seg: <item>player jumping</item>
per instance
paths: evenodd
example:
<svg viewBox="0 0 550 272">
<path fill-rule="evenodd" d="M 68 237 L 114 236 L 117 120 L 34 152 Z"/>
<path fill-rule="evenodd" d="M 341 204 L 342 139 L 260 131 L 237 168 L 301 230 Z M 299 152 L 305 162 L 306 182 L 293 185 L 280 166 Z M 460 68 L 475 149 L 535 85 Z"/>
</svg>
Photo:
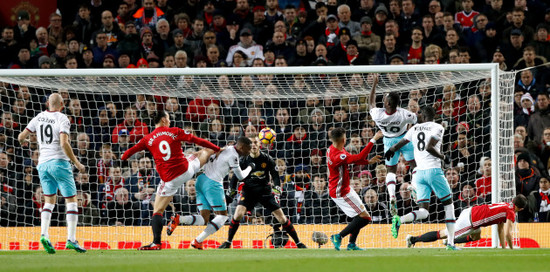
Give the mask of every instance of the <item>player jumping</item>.
<svg viewBox="0 0 550 272">
<path fill-rule="evenodd" d="M 40 241 L 47 252 L 51 254 L 55 253 L 55 249 L 52 245 L 49 239 L 49 230 L 52 213 L 55 207 L 58 188 L 65 200 L 66 204 L 66 212 L 67 230 L 68 236 L 66 246 L 67 249 L 73 249 L 80 253 L 87 251 L 79 245 L 76 239 L 76 229 L 78 218 L 78 212 L 76 192 L 76 187 L 72 170 L 69 161 L 73 162 L 74 166 L 81 172 L 85 172 L 85 167 L 78 160 L 74 154 L 69 141 L 70 133 L 70 122 L 66 115 L 60 112 L 63 108 L 63 99 L 60 94 L 54 93 L 48 99 L 48 110 L 40 113 L 30 121 L 25 130 L 18 135 L 18 141 L 23 145 L 29 135 L 36 132 L 39 148 L 39 162 L 37 166 L 41 185 L 46 200 L 41 212 L 41 236 Z"/>
<path fill-rule="evenodd" d="M 445 216 L 448 238 L 447 250 L 458 250 L 454 245 L 455 223 L 454 206 L 452 200 L 452 194 L 449 185 L 441 168 L 441 163 L 446 157 L 440 153 L 442 140 L 444 129 L 441 125 L 434 122 L 435 110 L 431 107 L 423 107 L 418 117 L 420 123 L 413 126 L 398 143 L 391 147 L 385 154 L 386 159 L 394 157 L 396 150 L 412 142 L 414 149 L 414 156 L 418 163 L 416 167 L 416 184 L 417 202 L 420 208 L 401 217 L 394 215 L 392 219 L 392 236 L 397 239 L 400 225 L 427 218 L 429 214 L 428 209 L 432 189 L 444 206 Z"/>
<path fill-rule="evenodd" d="M 499 239 L 501 243 L 501 247 L 504 249 L 507 243 L 510 249 L 513 249 L 512 234 L 512 225 L 515 221 L 516 213 L 524 209 L 527 204 L 527 198 L 520 194 L 513 198 L 512 203 L 500 203 L 480 205 L 468 208 L 462 211 L 456 222 L 455 239 L 455 243 L 466 243 L 472 241 L 478 241 L 481 237 L 481 227 L 497 224 L 498 228 Z M 419 236 L 408 235 L 406 238 L 407 246 L 412 247 L 419 242 L 432 242 L 441 239 L 447 239 L 447 229 L 436 231 L 428 232 Z"/>
<path fill-rule="evenodd" d="M 196 137 L 188 132 L 176 127 L 170 128 L 170 118 L 168 113 L 163 110 L 156 112 L 154 119 L 155 125 L 155 130 L 143 138 L 134 146 L 126 151 L 121 158 L 121 160 L 126 160 L 134 154 L 140 151 L 147 149 L 152 153 L 161 181 L 157 189 L 157 194 L 155 200 L 153 214 L 151 222 L 154 240 L 151 244 L 140 247 L 138 250 L 161 250 L 161 235 L 163 224 L 163 213 L 168 204 L 172 201 L 173 196 L 182 185 L 192 178 L 195 174 L 207 161 L 210 156 L 215 152 L 221 151 L 219 147 L 206 140 Z M 207 148 L 202 150 L 188 158 L 185 157 L 182 150 L 181 142 L 187 142 L 194 143 Z"/>
<path fill-rule="evenodd" d="M 245 170 L 241 170 L 238 159 L 250 155 L 251 146 L 251 142 L 249 138 L 245 137 L 240 137 L 235 146 L 230 146 L 221 151 L 218 156 L 212 155 L 204 167 L 204 173 L 197 178 L 196 187 L 197 198 L 196 199 L 198 209 L 200 210 L 201 216 L 189 215 L 181 217 L 181 222 L 186 225 L 207 225 L 206 229 L 192 241 L 191 246 L 197 249 L 203 249 L 202 242 L 210 235 L 222 228 L 229 217 L 227 215 L 227 209 L 225 195 L 223 185 L 223 180 L 228 174 L 231 169 L 238 180 L 242 180 L 247 177 L 254 167 L 252 163 L 247 166 Z M 171 235 L 180 222 L 180 215 L 171 216 L 171 220 L 167 228 L 167 234 Z M 217 215 L 210 221 L 211 210 Z"/>
<path fill-rule="evenodd" d="M 292 223 L 284 214 L 275 197 L 280 195 L 281 192 L 279 174 L 275 169 L 276 164 L 270 156 L 260 151 L 260 142 L 257 137 L 252 139 L 252 147 L 250 155 L 241 161 L 241 166 L 251 165 L 255 165 L 255 169 L 248 177 L 243 180 L 244 183 L 236 210 L 231 221 L 228 232 L 228 239 L 218 248 L 223 249 L 231 248 L 232 241 L 239 227 L 242 218 L 248 209 L 250 212 L 258 202 L 264 207 L 272 212 L 273 215 L 283 227 L 283 228 L 294 240 L 298 248 L 307 248 L 300 241 Z M 235 195 L 235 190 L 237 186 L 237 180 L 233 178 L 230 188 L 231 192 L 231 196 Z"/>
<path fill-rule="evenodd" d="M 378 155 L 374 157 L 369 161 L 367 157 L 371 150 L 375 142 L 383 136 L 382 132 L 378 131 L 374 137 L 360 153 L 354 155 L 347 152 L 344 148 L 346 141 L 346 132 L 344 128 L 339 127 L 331 131 L 330 138 L 332 143 L 327 152 L 327 160 L 329 176 L 329 194 L 332 199 L 348 217 L 353 219 L 340 233 L 332 235 L 330 238 L 336 250 L 340 250 L 342 239 L 349 234 L 351 234 L 347 248 L 347 250 L 364 250 L 356 245 L 356 240 L 361 229 L 372 221 L 370 216 L 357 193 L 350 189 L 350 181 L 348 165 L 353 164 L 365 165 L 378 163 L 382 157 Z"/>
<path fill-rule="evenodd" d="M 384 152 L 401 140 L 406 132 L 409 124 L 414 124 L 418 121 L 416 114 L 399 107 L 400 101 L 399 94 L 394 92 L 390 93 L 385 96 L 383 102 L 384 108 L 376 108 L 376 97 L 375 90 L 378 83 L 378 76 L 375 76 L 369 99 L 370 109 L 370 114 L 373 120 L 383 133 Z M 414 186 L 414 171 L 416 164 L 414 160 L 414 153 L 412 144 L 408 144 L 397 150 L 393 156 L 387 157 L 385 162 L 388 170 L 386 178 L 386 185 L 390 199 L 390 212 L 392 216 L 397 215 L 396 184 L 396 176 L 397 166 L 400 154 L 402 153 L 405 160 L 409 163 L 410 169 L 413 169 L 413 181 L 410 183 Z"/>
</svg>

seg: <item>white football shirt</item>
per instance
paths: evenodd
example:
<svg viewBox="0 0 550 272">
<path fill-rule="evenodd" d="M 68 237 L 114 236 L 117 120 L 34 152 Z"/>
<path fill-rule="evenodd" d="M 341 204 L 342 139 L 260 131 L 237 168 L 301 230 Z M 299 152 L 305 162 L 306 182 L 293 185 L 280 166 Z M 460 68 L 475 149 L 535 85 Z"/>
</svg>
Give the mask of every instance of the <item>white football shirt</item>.
<svg viewBox="0 0 550 272">
<path fill-rule="evenodd" d="M 392 138 L 397 137 L 405 133 L 408 124 L 414 124 L 417 122 L 417 118 L 416 114 L 402 108 L 398 107 L 395 113 L 391 114 L 392 115 L 387 114 L 384 108 L 374 108 L 370 110 L 370 114 L 373 120 L 383 133 L 384 137 Z"/>
<path fill-rule="evenodd" d="M 433 122 L 426 122 L 424 123 L 416 124 L 405 134 L 404 139 L 405 139 L 413 143 L 414 149 L 414 157 L 417 165 L 415 170 L 423 170 L 435 168 L 441 168 L 441 160 L 438 158 L 430 154 L 426 149 L 427 145 L 431 138 L 435 138 L 439 142 L 433 147 L 437 150 L 441 150 L 441 144 L 444 131 L 443 126 L 437 123 Z"/>
<path fill-rule="evenodd" d="M 234 168 L 240 167 L 239 162 L 239 155 L 236 150 L 234 146 L 229 146 L 219 154 L 216 159 L 216 153 L 212 155 L 204 166 L 204 174 L 209 178 L 215 181 L 222 183 L 224 178 L 228 175 L 229 171 Z"/>
<path fill-rule="evenodd" d="M 39 146 L 39 150 L 40 154 L 39 159 L 39 164 L 55 159 L 70 160 L 63 150 L 60 144 L 60 134 L 63 133 L 70 135 L 70 122 L 66 115 L 60 112 L 45 111 L 40 113 L 30 121 L 26 128 L 29 132 L 36 133 Z"/>
</svg>

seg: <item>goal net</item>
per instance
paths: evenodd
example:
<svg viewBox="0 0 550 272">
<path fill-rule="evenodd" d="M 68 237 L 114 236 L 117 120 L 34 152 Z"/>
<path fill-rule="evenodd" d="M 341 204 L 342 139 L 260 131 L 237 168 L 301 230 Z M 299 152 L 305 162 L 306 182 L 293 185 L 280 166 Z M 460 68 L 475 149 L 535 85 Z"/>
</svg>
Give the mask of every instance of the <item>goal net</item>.
<svg viewBox="0 0 550 272">
<path fill-rule="evenodd" d="M 40 214 L 44 201 L 36 168 L 39 153 L 36 135 L 31 135 L 30 142 L 21 146 L 16 138 L 34 116 L 45 109 L 48 95 L 59 92 L 66 102 L 63 111 L 71 121 L 71 144 L 76 155 L 86 167 L 86 173 L 75 173 L 79 211 L 77 237 L 87 248 L 133 248 L 151 241 L 150 221 L 156 188 L 160 180 L 150 153 L 141 152 L 124 162 L 120 160 L 122 153 L 153 129 L 152 114 L 158 109 L 165 109 L 171 115 L 172 125 L 185 129 L 220 146 L 231 145 L 241 135 L 253 137 L 263 128 L 269 127 L 276 131 L 276 142 L 261 149 L 275 159 L 283 190 L 280 202 L 283 211 L 295 225 L 300 238 L 309 248 L 318 246 L 310 239 L 316 230 L 330 235 L 341 230 L 350 220 L 328 196 L 327 172 L 325 155 L 330 143 L 328 135 L 334 127 L 345 127 L 348 133 L 347 152 L 358 153 L 379 129 L 370 118 L 368 100 L 374 75 L 378 73 L 380 82 L 376 91 L 377 107 L 382 107 L 383 94 L 399 92 L 402 107 L 416 113 L 422 107 L 434 107 L 437 112 L 436 121 L 444 125 L 443 153 L 452 159 L 444 170 L 451 187 L 457 216 L 465 208 L 478 204 L 510 200 L 515 194 L 513 144 L 513 74 L 501 72 L 492 64 L 476 65 L 426 65 L 390 66 L 162 69 L 40 70 L 0 70 L 0 89 L 2 118 L 0 126 L 0 150 L 1 214 L 0 249 L 37 249 L 40 232 Z M 445 227 L 443 205 L 432 195 L 429 218 L 420 223 L 401 226 L 399 239 L 392 239 L 390 231 L 389 200 L 385 183 L 387 168 L 381 163 L 367 166 L 350 166 L 351 186 L 362 198 L 374 222 L 363 229 L 357 243 L 362 247 L 404 247 L 406 234 L 416 235 Z M 246 215 L 234 240 L 234 247 L 255 248 L 272 246 L 271 240 L 266 238 L 277 223 L 269 211 L 258 205 Z M 410 169 L 402 157 L 397 165 L 398 214 L 403 215 L 418 208 L 406 189 L 410 182 Z M 165 213 L 165 224 L 173 213 L 198 214 L 193 180 L 182 187 Z M 51 241 L 60 249 L 66 239 L 64 201 L 60 195 L 52 217 Z M 203 227 L 180 226 L 170 238 L 163 233 L 164 247 L 186 248 Z M 209 238 L 205 247 L 214 247 L 227 239 L 226 227 Z M 484 229 L 482 235 L 486 246 L 491 246 L 491 229 Z M 383 155 L 383 143 L 379 141 L 369 156 Z M 197 146 L 186 144 L 181 146 L 187 155 L 198 150 Z M 228 210 L 233 213 L 237 201 L 233 201 Z M 439 243 L 421 245 L 440 247 Z M 224 184 L 227 189 L 231 173 Z"/>
</svg>

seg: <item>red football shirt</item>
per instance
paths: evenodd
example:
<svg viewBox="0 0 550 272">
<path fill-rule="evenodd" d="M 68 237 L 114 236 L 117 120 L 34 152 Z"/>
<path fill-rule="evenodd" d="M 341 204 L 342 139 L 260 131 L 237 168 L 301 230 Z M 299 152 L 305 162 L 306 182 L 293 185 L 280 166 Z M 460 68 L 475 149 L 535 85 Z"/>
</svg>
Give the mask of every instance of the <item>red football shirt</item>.
<svg viewBox="0 0 550 272">
<path fill-rule="evenodd" d="M 168 182 L 181 175 L 187 171 L 188 167 L 188 162 L 183 153 L 181 146 L 181 142 L 190 142 L 213 150 L 217 152 L 221 149 L 209 141 L 196 137 L 186 131 L 176 127 L 169 128 L 167 127 L 159 127 L 143 138 L 134 146 L 126 151 L 120 159 L 125 160 L 134 154 L 142 150 L 148 149 L 154 157 L 157 171 L 164 182 Z"/>
<path fill-rule="evenodd" d="M 358 164 L 363 165 L 368 164 L 367 156 L 370 152 L 373 146 L 373 142 L 369 142 L 367 145 L 359 154 L 353 155 L 349 153 L 344 149 L 340 150 L 336 149 L 332 144 L 327 151 L 327 161 L 329 173 L 329 193 L 330 197 L 335 198 L 342 197 L 348 194 L 350 190 L 349 182 L 350 183 L 348 164 Z"/>
<path fill-rule="evenodd" d="M 511 203 L 505 203 L 503 202 L 501 203 L 490 204 L 475 206 L 472 208 L 471 215 L 472 227 L 477 228 L 493 225 L 494 224 L 505 223 L 508 218 L 513 222 L 515 222 L 515 214 L 514 205 Z"/>
</svg>

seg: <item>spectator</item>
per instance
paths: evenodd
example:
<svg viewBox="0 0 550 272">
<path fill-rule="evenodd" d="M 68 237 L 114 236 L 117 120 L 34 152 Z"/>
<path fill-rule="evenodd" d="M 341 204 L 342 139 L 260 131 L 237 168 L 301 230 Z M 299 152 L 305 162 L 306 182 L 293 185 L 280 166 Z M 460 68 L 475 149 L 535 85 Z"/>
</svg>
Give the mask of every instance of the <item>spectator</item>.
<svg viewBox="0 0 550 272">
<path fill-rule="evenodd" d="M 460 169 L 455 167 L 450 167 L 452 168 L 448 168 L 445 172 L 445 176 L 448 182 L 451 189 L 451 191 L 453 195 L 453 202 L 454 202 L 458 201 L 460 193 L 461 193 L 461 187 L 462 183 L 460 173 Z"/>
<path fill-rule="evenodd" d="M 491 159 L 487 157 L 482 157 L 480 164 L 480 168 L 482 173 L 482 177 L 476 180 L 475 183 L 477 190 L 477 196 L 483 200 L 488 203 L 491 202 L 492 185 L 491 178 L 492 171 L 491 166 Z"/>
<path fill-rule="evenodd" d="M 535 204 L 534 214 L 535 214 L 534 218 L 538 218 L 538 222 L 550 222 L 550 197 L 549 199 L 550 193 L 550 179 L 547 175 L 543 175 L 539 181 L 539 191 L 534 193 L 535 200 L 536 206 Z"/>
<path fill-rule="evenodd" d="M 407 59 L 407 63 L 410 64 L 418 64 L 423 63 L 425 46 L 422 42 L 423 38 L 422 31 L 422 29 L 418 27 L 412 29 L 412 35 L 411 37 L 412 43 L 408 50 Z"/>
<path fill-rule="evenodd" d="M 18 51 L 17 58 L 11 62 L 8 68 L 13 69 L 26 69 L 35 68 L 37 65 L 36 60 L 31 59 L 30 54 L 29 48 L 25 46 L 21 47 Z"/>
<path fill-rule="evenodd" d="M 544 128 L 550 127 L 550 108 L 549 106 L 550 102 L 548 93 L 539 93 L 537 97 L 536 105 L 536 109 L 535 113 L 530 116 L 529 121 L 528 128 L 527 126 L 529 138 L 533 140 L 537 145 L 542 137 Z"/>
<path fill-rule="evenodd" d="M 139 9 L 133 14 L 133 18 L 135 18 L 137 28 L 140 29 L 144 27 L 155 28 L 159 20 L 165 18 L 164 12 L 156 6 L 154 0 L 143 0 L 143 7 Z"/>
<path fill-rule="evenodd" d="M 107 39 L 107 35 L 108 34 L 100 32 L 95 35 L 96 42 L 96 47 L 93 48 L 93 62 L 97 65 L 102 65 L 106 55 L 111 55 L 115 57 L 115 59 L 118 55 L 118 53 L 115 48 L 114 50 L 112 47 L 108 46 Z"/>
<path fill-rule="evenodd" d="M 112 153 L 112 148 L 110 144 L 104 143 L 101 147 L 100 154 L 100 158 L 97 163 L 97 178 L 98 184 L 102 184 L 106 182 L 108 177 L 110 176 L 110 170 L 114 165 L 115 167 L 113 152 Z"/>
<path fill-rule="evenodd" d="M 361 30 L 361 25 L 356 21 L 352 21 L 351 18 L 351 14 L 352 16 L 351 10 L 349 6 L 345 4 L 343 4 L 338 6 L 338 16 L 339 20 L 338 27 L 341 28 L 348 28 L 352 37 L 360 34 Z"/>
<path fill-rule="evenodd" d="M 326 178 L 322 176 L 318 175 L 314 175 L 311 183 L 311 187 L 304 193 L 304 198 L 305 200 L 302 208 L 305 212 L 301 213 L 306 215 L 304 216 L 302 221 L 303 221 L 307 224 L 314 224 L 329 223 L 329 207 L 330 203 L 328 195 L 327 184 Z"/>
<path fill-rule="evenodd" d="M 525 46 L 524 36 L 519 29 L 515 29 L 510 32 L 509 39 L 509 43 L 505 43 L 502 47 L 502 52 L 506 59 L 506 63 L 507 67 L 513 67 L 518 60 L 523 57 L 523 49 Z"/>
<path fill-rule="evenodd" d="M 525 23 L 525 10 L 520 8 L 515 8 L 512 12 L 512 26 L 506 28 L 503 32 L 503 40 L 507 40 L 512 34 L 513 30 L 518 30 L 520 35 L 525 38 L 525 44 L 530 43 L 533 38 L 535 33 L 532 27 L 526 24 Z"/>
<path fill-rule="evenodd" d="M 389 218 L 388 209 L 385 203 L 380 202 L 377 192 L 373 188 L 366 191 L 364 196 L 365 206 L 371 217 L 373 223 L 383 224 L 387 224 L 389 222 Z"/>
<path fill-rule="evenodd" d="M 99 29 L 91 36 L 90 45 L 97 45 L 98 40 L 96 36 L 101 33 L 105 34 L 107 46 L 111 47 L 116 48 L 119 41 L 125 35 L 120 29 L 119 25 L 114 23 L 114 19 L 111 11 L 106 10 L 101 13 L 100 19 L 101 17 L 101 25 Z"/>
<path fill-rule="evenodd" d="M 461 0 L 461 5 L 463 10 L 455 14 L 455 22 L 461 25 L 463 27 L 462 28 L 466 29 L 474 27 L 474 19 L 477 15 L 481 14 L 477 11 L 473 10 L 474 3 L 473 0 Z"/>
<path fill-rule="evenodd" d="M 374 64 L 379 65 L 385 65 L 390 64 L 390 56 L 392 56 L 396 54 L 403 56 L 407 53 L 404 53 L 406 52 L 396 45 L 396 41 L 395 36 L 391 34 L 387 34 L 384 38 L 384 47 L 379 50 L 376 52 Z"/>
<path fill-rule="evenodd" d="M 79 191 L 77 194 L 77 200 L 79 216 L 78 217 L 78 226 L 95 226 L 99 225 L 100 214 L 98 208 L 92 203 L 90 194 L 85 192 Z"/>
<path fill-rule="evenodd" d="M 107 203 L 105 210 L 107 216 L 103 218 L 104 223 L 110 226 L 136 226 L 140 225 L 140 213 L 139 215 L 140 208 L 137 202 L 133 202 L 129 197 L 129 191 L 125 188 L 119 188 L 114 192 L 115 196 L 115 200 Z"/>
<path fill-rule="evenodd" d="M 18 54 L 20 44 L 15 40 L 14 35 L 14 29 L 10 27 L 4 27 L 2 31 L 2 37 L 0 40 L 0 68 L 7 68 L 10 63 L 14 60 L 13 57 Z"/>
<path fill-rule="evenodd" d="M 483 201 L 477 197 L 475 187 L 468 183 L 467 183 L 462 186 L 462 188 L 457 205 L 458 210 L 463 211 L 463 210 L 474 206 L 483 204 Z"/>
<path fill-rule="evenodd" d="M 62 17 L 61 15 L 56 13 L 52 13 L 49 17 L 50 24 L 48 27 L 48 31 L 49 43 L 50 43 L 54 46 L 55 46 L 59 43 L 65 42 L 63 40 L 64 36 L 62 22 Z"/>
<path fill-rule="evenodd" d="M 520 113 L 516 113 L 514 117 L 514 127 L 523 126 L 523 127 L 527 127 L 529 123 L 529 119 L 531 115 L 535 112 L 535 105 L 534 101 L 532 97 L 528 92 L 521 97 L 521 102 L 522 110 Z"/>
<path fill-rule="evenodd" d="M 137 117 L 137 111 L 135 107 L 126 107 L 124 114 L 124 121 L 115 127 L 112 132 L 112 143 L 118 143 L 118 134 L 120 130 L 124 129 L 128 130 L 130 137 L 130 143 L 136 143 L 142 138 L 149 133 L 147 125 L 141 122 Z"/>
<path fill-rule="evenodd" d="M 247 62 L 245 66 L 250 66 L 254 58 L 263 58 L 263 47 L 255 43 L 253 39 L 251 30 L 245 27 L 240 33 L 240 41 L 237 45 L 231 46 L 229 50 L 227 55 L 226 62 L 229 66 L 233 66 L 233 56 L 237 51 L 241 51 L 245 54 Z"/>
<path fill-rule="evenodd" d="M 533 167 L 531 167 L 531 159 L 528 154 L 524 153 L 520 153 L 517 158 L 516 179 L 516 192 L 519 194 L 528 195 L 532 192 L 539 192 L 539 182 L 541 177 L 537 173 Z M 518 213 L 518 220 L 521 222 L 525 222 L 532 221 L 533 215 L 530 210 L 526 210 Z"/>
<path fill-rule="evenodd" d="M 404 182 L 399 188 L 399 196 L 397 202 L 397 206 L 398 214 L 404 215 L 417 209 L 416 200 L 413 199 L 411 193 L 412 189 L 410 183 L 406 182 Z"/>
<path fill-rule="evenodd" d="M 370 63 L 374 63 L 374 56 L 376 51 L 380 50 L 381 43 L 380 36 L 373 33 L 372 28 L 373 23 L 371 18 L 366 16 L 360 19 L 361 32 L 357 35 L 353 36 L 353 39 L 357 41 L 360 52 L 364 53 L 367 57 Z M 364 1 L 360 2 L 363 3 Z"/>
</svg>

